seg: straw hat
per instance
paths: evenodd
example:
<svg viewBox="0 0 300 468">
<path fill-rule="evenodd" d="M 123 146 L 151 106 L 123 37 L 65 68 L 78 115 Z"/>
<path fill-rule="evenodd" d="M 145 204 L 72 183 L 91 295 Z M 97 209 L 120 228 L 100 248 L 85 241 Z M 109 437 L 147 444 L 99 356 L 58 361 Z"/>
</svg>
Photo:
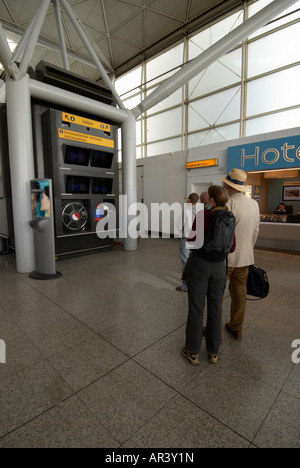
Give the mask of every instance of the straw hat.
<svg viewBox="0 0 300 468">
<path fill-rule="evenodd" d="M 226 178 L 221 178 L 222 182 L 235 189 L 238 191 L 242 192 L 246 192 L 245 181 L 246 183 L 247 178 L 247 174 L 243 171 L 240 169 L 232 169 L 229 173 Z"/>
</svg>

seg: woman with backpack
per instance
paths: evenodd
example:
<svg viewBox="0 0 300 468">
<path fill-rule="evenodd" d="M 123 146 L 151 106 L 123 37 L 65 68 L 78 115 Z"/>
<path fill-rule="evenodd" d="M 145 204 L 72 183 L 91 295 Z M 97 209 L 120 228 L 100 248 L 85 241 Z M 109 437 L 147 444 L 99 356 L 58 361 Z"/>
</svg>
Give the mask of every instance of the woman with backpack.
<svg viewBox="0 0 300 468">
<path fill-rule="evenodd" d="M 199 354 L 201 349 L 203 330 L 203 320 L 206 295 L 207 297 L 207 312 L 206 345 L 209 356 L 209 362 L 216 364 L 218 362 L 222 323 L 222 304 L 226 281 L 226 260 L 229 254 L 235 251 L 235 231 L 236 221 L 234 216 L 228 209 L 226 205 L 230 199 L 228 193 L 223 187 L 213 185 L 208 189 L 211 211 L 204 211 L 204 243 L 202 248 L 192 251 L 187 279 L 188 287 L 189 310 L 186 331 L 186 344 L 180 353 L 194 365 L 199 365 Z M 201 217 L 197 215 L 192 232 L 198 234 L 203 227 L 199 221 Z M 195 237 L 188 240 L 192 243 L 195 241 Z"/>
</svg>

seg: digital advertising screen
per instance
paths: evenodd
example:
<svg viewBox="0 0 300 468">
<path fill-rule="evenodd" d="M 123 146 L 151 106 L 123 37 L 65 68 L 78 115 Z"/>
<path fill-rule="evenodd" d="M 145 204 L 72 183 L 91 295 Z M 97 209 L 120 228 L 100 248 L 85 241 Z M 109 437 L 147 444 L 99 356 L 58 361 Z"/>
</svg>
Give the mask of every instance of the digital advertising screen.
<svg viewBox="0 0 300 468">
<path fill-rule="evenodd" d="M 51 205 L 50 184 L 50 180 L 32 180 L 31 183 L 31 200 L 32 214 L 32 218 L 40 217 L 49 218 L 51 217 Z"/>
</svg>

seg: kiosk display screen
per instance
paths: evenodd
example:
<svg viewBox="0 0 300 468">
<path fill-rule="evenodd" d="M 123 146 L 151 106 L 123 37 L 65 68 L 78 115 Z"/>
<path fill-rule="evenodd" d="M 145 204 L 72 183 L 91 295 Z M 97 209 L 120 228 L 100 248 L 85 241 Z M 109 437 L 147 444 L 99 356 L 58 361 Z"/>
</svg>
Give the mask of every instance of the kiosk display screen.
<svg viewBox="0 0 300 468">
<path fill-rule="evenodd" d="M 67 193 L 78 194 L 89 194 L 90 182 L 90 181 L 89 177 L 75 176 L 67 176 L 66 183 L 66 189 Z"/>
<path fill-rule="evenodd" d="M 93 179 L 92 192 L 94 194 L 110 194 L 112 191 L 113 183 L 113 179 L 95 178 Z"/>
<path fill-rule="evenodd" d="M 88 166 L 89 164 L 89 149 L 86 149 L 77 147 L 67 146 L 65 152 L 65 162 L 66 164 L 70 164 L 84 166 Z"/>
<path fill-rule="evenodd" d="M 92 154 L 92 158 L 91 165 L 93 167 L 109 169 L 113 166 L 112 165 L 114 155 L 113 153 L 109 153 L 102 151 L 98 151 L 94 150 Z"/>
<path fill-rule="evenodd" d="M 50 186 L 50 182 L 47 180 L 31 180 L 31 197 L 32 217 L 33 219 L 37 217 L 46 217 L 51 218 L 51 203 Z"/>
</svg>

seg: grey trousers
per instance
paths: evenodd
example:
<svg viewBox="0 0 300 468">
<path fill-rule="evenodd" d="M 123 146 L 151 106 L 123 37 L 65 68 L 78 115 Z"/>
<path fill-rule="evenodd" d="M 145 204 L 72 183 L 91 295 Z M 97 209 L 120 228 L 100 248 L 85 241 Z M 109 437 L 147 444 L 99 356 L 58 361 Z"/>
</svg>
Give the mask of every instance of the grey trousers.
<svg viewBox="0 0 300 468">
<path fill-rule="evenodd" d="M 185 267 L 191 251 L 186 248 L 187 240 L 187 238 L 183 237 L 181 238 L 179 247 L 181 262 L 182 268 L 182 272 L 184 272 Z M 182 280 L 181 289 L 185 291 L 189 290 L 188 289 L 187 286 L 186 281 Z"/>
<path fill-rule="evenodd" d="M 218 354 L 221 340 L 222 318 L 222 303 L 226 280 L 226 267 L 225 262 L 209 262 L 199 256 L 194 252 L 192 255 L 190 268 L 188 274 L 188 290 L 189 308 L 186 332 L 186 348 L 193 353 L 197 354 L 201 351 L 203 328 L 203 320 L 206 295 L 207 297 L 207 318 L 206 341 L 206 348 L 209 354 Z"/>
</svg>

